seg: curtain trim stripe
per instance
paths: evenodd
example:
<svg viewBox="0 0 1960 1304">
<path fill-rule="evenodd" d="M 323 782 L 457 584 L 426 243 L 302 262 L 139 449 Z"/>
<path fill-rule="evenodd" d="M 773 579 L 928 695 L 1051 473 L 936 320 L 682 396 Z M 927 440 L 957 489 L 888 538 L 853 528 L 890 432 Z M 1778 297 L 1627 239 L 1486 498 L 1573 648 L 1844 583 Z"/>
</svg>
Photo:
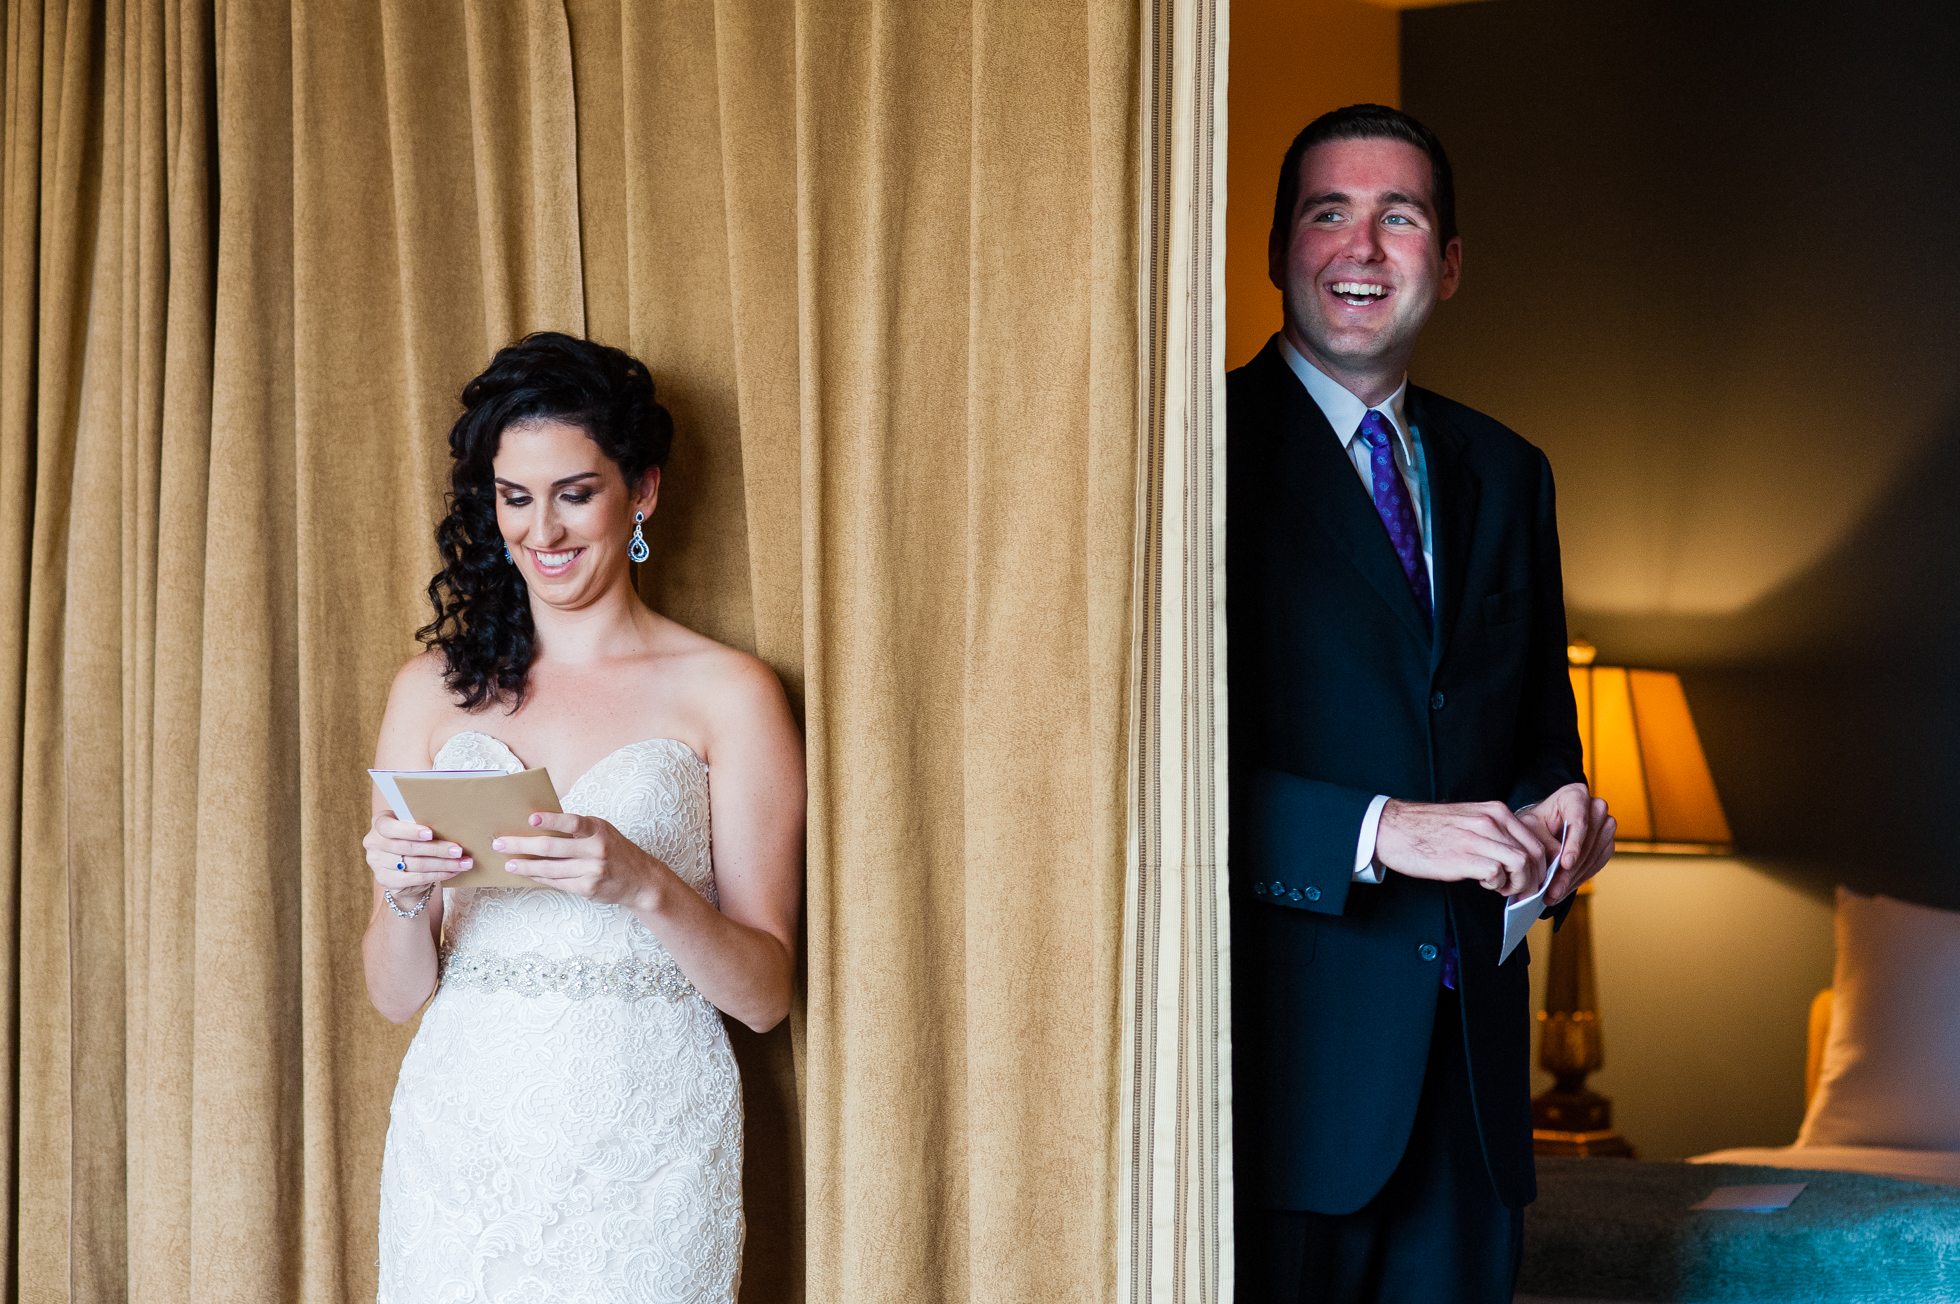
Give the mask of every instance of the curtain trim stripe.
<svg viewBox="0 0 1960 1304">
<path fill-rule="evenodd" d="M 1223 590 L 1223 247 L 1214 228 L 1225 202 L 1222 168 L 1227 23 L 1226 0 L 1152 0 L 1146 5 L 1142 92 L 1139 464 L 1129 827 L 1124 949 L 1124 1025 L 1117 1297 L 1125 1304 L 1226 1304 L 1232 1293 L 1229 947 L 1225 868 L 1226 809 Z"/>
</svg>

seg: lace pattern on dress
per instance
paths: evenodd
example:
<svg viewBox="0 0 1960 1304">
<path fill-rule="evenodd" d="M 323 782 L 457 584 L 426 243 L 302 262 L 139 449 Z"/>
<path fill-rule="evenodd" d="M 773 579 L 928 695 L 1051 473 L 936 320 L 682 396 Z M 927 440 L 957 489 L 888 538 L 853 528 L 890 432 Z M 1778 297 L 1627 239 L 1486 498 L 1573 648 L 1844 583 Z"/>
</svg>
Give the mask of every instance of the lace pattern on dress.
<svg viewBox="0 0 1960 1304">
<path fill-rule="evenodd" d="M 444 977 L 404 1060 L 391 1110 L 381 1186 L 378 1304 L 734 1304 L 743 1236 L 741 1086 L 722 1018 L 692 987 L 660 942 L 630 911 L 547 889 L 446 889 Z M 618 749 L 583 776 L 560 798 L 564 810 L 606 819 L 716 904 L 711 860 L 707 769 L 685 744 L 657 738 Z M 434 762 L 441 768 L 520 769 L 522 764 L 501 741 L 471 730 L 449 739 Z"/>
</svg>

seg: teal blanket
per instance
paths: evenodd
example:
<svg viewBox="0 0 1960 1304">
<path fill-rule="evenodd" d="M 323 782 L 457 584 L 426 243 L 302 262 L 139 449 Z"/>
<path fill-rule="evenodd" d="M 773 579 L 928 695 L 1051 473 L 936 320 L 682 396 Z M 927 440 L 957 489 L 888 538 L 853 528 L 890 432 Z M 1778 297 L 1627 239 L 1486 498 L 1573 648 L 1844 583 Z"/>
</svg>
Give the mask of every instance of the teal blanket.
<svg viewBox="0 0 1960 1304">
<path fill-rule="evenodd" d="M 1539 1199 L 1527 1209 L 1520 1293 L 1558 1297 L 1680 1304 L 1792 1304 L 1802 1302 L 1874 1304 L 1960 1301 L 1960 1189 L 1847 1173 L 1735 1165 L 1705 1165 L 1601 1159 L 1540 1158 L 1537 1163 Z M 1794 1183 L 1809 1183 L 1789 1209 L 1772 1213 L 1696 1212 L 1689 1209 L 1719 1186 Z"/>
</svg>

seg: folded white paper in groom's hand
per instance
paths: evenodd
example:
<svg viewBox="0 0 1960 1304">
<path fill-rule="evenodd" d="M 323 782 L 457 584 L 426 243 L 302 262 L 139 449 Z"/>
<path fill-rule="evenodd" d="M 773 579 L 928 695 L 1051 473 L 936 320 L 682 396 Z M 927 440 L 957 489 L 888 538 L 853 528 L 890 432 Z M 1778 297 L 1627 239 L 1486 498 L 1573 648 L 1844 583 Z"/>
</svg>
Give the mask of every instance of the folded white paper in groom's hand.
<svg viewBox="0 0 1960 1304">
<path fill-rule="evenodd" d="M 1569 823 L 1562 832 L 1558 854 L 1547 867 L 1545 878 L 1534 893 L 1507 898 L 1504 917 L 1504 934 L 1499 960 L 1500 965 L 1506 961 L 1542 914 L 1544 897 L 1557 871 L 1565 847 L 1566 835 L 1570 828 Z"/>
</svg>

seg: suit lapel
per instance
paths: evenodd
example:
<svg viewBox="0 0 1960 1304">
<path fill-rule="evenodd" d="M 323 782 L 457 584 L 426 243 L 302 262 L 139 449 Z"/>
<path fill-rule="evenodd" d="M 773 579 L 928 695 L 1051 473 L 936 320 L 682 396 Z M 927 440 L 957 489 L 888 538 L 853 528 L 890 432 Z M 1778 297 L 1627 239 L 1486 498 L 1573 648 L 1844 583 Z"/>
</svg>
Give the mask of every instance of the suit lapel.
<svg viewBox="0 0 1960 1304">
<path fill-rule="evenodd" d="M 1435 580 L 1433 602 L 1436 618 L 1431 667 L 1440 663 L 1460 616 L 1480 494 L 1478 481 L 1466 463 L 1464 435 L 1440 416 L 1425 392 L 1411 385 L 1405 406 L 1422 446 L 1428 473 Z"/>
<path fill-rule="evenodd" d="M 1419 641 L 1427 644 L 1430 636 L 1390 540 L 1371 499 L 1326 418 L 1271 341 L 1255 363 L 1266 368 L 1277 399 L 1276 491 L 1281 512 L 1303 504 L 1327 537 L 1346 556 Z"/>
</svg>

